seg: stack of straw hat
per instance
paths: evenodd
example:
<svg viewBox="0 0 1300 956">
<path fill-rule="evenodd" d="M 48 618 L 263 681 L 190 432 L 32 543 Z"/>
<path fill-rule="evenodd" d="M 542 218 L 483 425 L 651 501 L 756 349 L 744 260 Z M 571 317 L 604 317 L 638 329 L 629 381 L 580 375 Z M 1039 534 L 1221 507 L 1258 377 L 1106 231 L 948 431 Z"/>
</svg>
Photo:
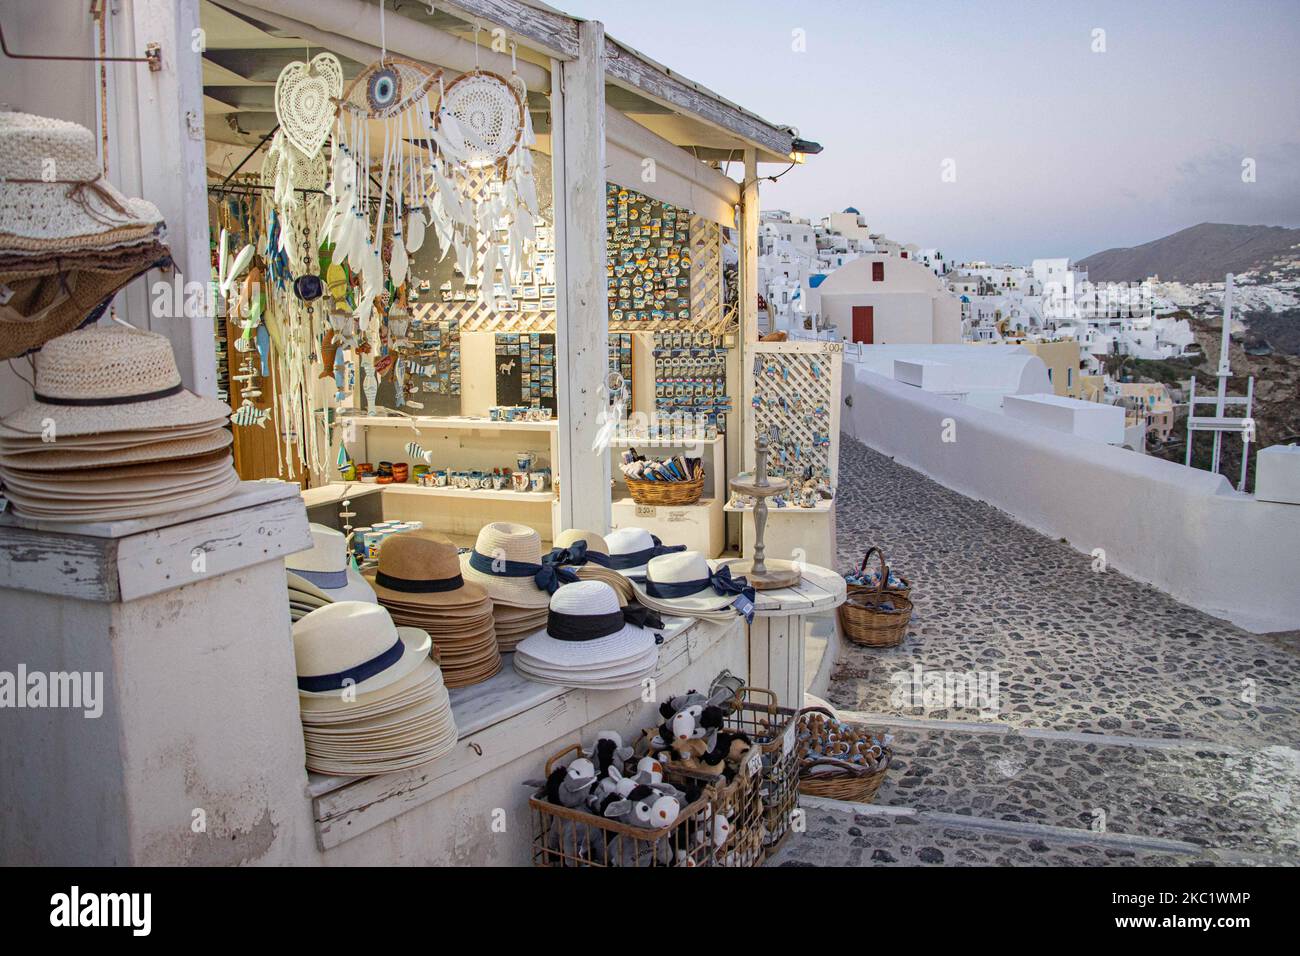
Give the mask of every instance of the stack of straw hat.
<svg viewBox="0 0 1300 956">
<path fill-rule="evenodd" d="M 601 580 L 613 586 L 621 606 L 635 600 L 635 592 L 629 578 L 610 566 L 609 547 L 604 537 L 591 531 L 571 529 L 564 531 L 554 539 L 552 551 L 542 560 L 572 568 L 580 580 Z"/>
<path fill-rule="evenodd" d="M 349 558 L 345 534 L 324 525 L 312 523 L 308 526 L 314 543 L 311 549 L 290 556 L 285 559 L 291 620 L 296 621 L 310 612 L 330 603 L 348 600 L 376 602 L 374 591 L 353 566 Z"/>
<path fill-rule="evenodd" d="M 546 630 L 529 637 L 518 645 L 514 659 L 516 670 L 532 680 L 577 688 L 606 689 L 635 687 L 654 673 L 658 662 L 658 640 L 654 628 L 662 626 L 662 622 L 635 603 L 621 608 L 615 591 L 606 582 L 593 580 L 571 583 L 559 588 L 550 600 Z"/>
<path fill-rule="evenodd" d="M 441 671 L 430 655 L 431 642 L 427 634 L 417 629 L 395 627 L 386 609 L 367 602 L 344 601 L 330 604 L 309 614 L 292 626 L 307 766 L 311 771 L 340 775 L 366 775 L 410 769 L 443 756 L 454 747 L 457 733 Z"/>
<path fill-rule="evenodd" d="M 15 357 L 39 348 L 47 341 L 98 318 L 120 288 L 149 269 L 170 265 L 170 255 L 163 241 L 164 225 L 158 209 L 147 201 L 125 197 L 103 177 L 93 132 L 77 124 L 18 112 L 0 111 L 0 285 L 9 293 L 0 305 L 0 359 Z"/>
<path fill-rule="evenodd" d="M 496 521 L 480 529 L 474 549 L 460 556 L 462 573 L 466 581 L 479 585 L 488 593 L 493 605 L 497 642 L 502 653 L 513 651 L 516 645 L 527 636 L 545 627 L 551 590 L 562 579 L 577 579 L 574 572 L 542 564 L 541 538 L 537 531 L 523 525 Z"/>
<path fill-rule="evenodd" d="M 239 484 L 228 449 L 233 437 L 225 426 L 231 410 L 224 403 L 192 394 L 183 388 L 169 341 L 160 335 L 114 324 L 75 331 L 49 341 L 35 359 L 34 400 L 0 422 L 0 477 L 18 514 L 45 521 L 80 522 L 124 520 L 195 508 L 229 495 Z"/>
<path fill-rule="evenodd" d="M 429 634 L 435 646 L 446 685 L 452 688 L 476 684 L 498 673 L 501 663 L 495 631 L 492 601 L 481 586 L 464 581 L 455 545 L 429 532 L 413 531 L 392 535 L 381 543 L 376 570 L 365 572 L 365 578 L 398 625 L 420 628 Z"/>
</svg>

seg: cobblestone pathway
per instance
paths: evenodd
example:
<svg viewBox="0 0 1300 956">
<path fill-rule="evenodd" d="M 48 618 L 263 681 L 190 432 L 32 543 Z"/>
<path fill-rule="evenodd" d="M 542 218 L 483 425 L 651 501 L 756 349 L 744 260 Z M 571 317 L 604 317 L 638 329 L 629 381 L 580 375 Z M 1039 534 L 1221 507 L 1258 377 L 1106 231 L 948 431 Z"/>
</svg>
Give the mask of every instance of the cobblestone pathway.
<svg viewBox="0 0 1300 956">
<path fill-rule="evenodd" d="M 790 841 L 773 862 L 778 865 L 1185 865 L 1300 862 L 1300 652 L 1296 634 L 1257 637 L 1112 571 L 1097 573 L 1088 554 L 1033 532 L 997 510 L 949 490 L 842 436 L 838 510 L 839 558 L 844 568 L 857 562 L 868 543 L 883 546 L 894 567 L 915 582 L 917 609 L 905 643 L 894 649 L 847 648 L 832 676 L 829 700 L 843 713 L 895 732 L 897 759 L 874 805 L 865 808 L 831 802 L 809 803 L 807 832 Z M 899 697 L 919 666 L 921 675 L 992 673 L 999 689 L 995 706 L 978 709 Z M 1076 542 L 1085 552 L 1106 543 Z"/>
</svg>

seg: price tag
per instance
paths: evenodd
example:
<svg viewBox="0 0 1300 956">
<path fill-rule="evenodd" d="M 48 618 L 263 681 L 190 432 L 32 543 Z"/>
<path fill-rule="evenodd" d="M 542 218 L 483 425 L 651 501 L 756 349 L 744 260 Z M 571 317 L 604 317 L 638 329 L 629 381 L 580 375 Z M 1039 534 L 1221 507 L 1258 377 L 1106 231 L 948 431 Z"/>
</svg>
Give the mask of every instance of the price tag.
<svg viewBox="0 0 1300 956">
<path fill-rule="evenodd" d="M 638 504 L 635 508 L 635 515 L 639 518 L 653 518 L 657 515 L 657 510 L 656 506 L 642 505 Z"/>
<path fill-rule="evenodd" d="M 747 767 L 749 776 L 756 776 L 762 773 L 762 752 L 760 748 L 755 747 L 753 753 L 749 759 Z"/>
<path fill-rule="evenodd" d="M 796 723 L 792 720 L 783 737 L 782 742 L 782 752 L 783 756 L 788 756 L 793 750 L 795 745 L 796 731 Z"/>
</svg>

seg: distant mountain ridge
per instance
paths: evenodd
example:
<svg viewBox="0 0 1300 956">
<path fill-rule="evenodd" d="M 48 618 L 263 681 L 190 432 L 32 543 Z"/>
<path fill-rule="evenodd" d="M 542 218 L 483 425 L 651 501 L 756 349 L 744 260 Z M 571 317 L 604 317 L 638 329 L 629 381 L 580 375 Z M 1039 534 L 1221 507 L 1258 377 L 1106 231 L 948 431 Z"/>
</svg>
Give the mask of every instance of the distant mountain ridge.
<svg viewBox="0 0 1300 956">
<path fill-rule="evenodd" d="M 1127 248 L 1115 248 L 1096 253 L 1078 262 L 1078 267 L 1087 270 L 1091 281 L 1139 281 L 1156 274 L 1164 281 L 1201 282 L 1222 281 L 1226 272 L 1241 273 L 1257 269 L 1266 270 L 1279 260 L 1287 262 L 1300 258 L 1300 230 L 1275 226 L 1222 224 L 1205 222 L 1144 244 Z"/>
</svg>

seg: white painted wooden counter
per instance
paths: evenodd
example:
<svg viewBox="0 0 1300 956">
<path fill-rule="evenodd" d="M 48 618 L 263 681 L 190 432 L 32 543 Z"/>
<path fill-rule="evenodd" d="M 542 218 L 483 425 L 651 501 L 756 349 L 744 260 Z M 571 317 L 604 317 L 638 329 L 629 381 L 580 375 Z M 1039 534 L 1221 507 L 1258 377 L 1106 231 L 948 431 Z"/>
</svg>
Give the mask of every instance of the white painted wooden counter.
<svg viewBox="0 0 1300 956">
<path fill-rule="evenodd" d="M 283 557 L 312 545 L 297 484 L 245 483 L 229 497 L 200 508 L 135 521 L 57 525 L 0 514 L 0 671 L 73 675 L 100 688 L 97 717 L 80 708 L 0 709 L 0 860 L 10 864 L 82 865 L 292 863 L 294 846 L 310 842 L 310 822 L 302 811 L 303 746 L 298 717 Z"/>
<path fill-rule="evenodd" d="M 599 729 L 613 729 L 629 740 L 642 728 L 658 724 L 657 701 L 692 688 L 703 689 L 724 666 L 739 674 L 746 666 L 741 621 L 723 625 L 670 617 L 666 627 L 651 701 L 643 698 L 642 688 L 589 692 L 524 679 L 513 667 L 513 655 L 505 655 L 502 671 L 486 682 L 450 691 L 459 739 L 455 751 L 419 769 L 370 777 L 308 776 L 318 845 L 324 862 L 374 862 L 374 847 L 400 842 L 404 862 L 528 864 L 531 832 L 524 781 L 543 777 L 544 760 L 575 742 L 589 743 Z M 493 830 L 493 819 L 499 819 L 504 830 Z"/>
<path fill-rule="evenodd" d="M 805 564 L 802 568 L 802 580 L 794 587 L 756 592 L 755 615 L 748 633 L 748 683 L 752 686 L 769 689 L 776 693 L 780 706 L 802 707 L 805 684 L 804 663 L 804 645 L 810 616 L 833 612 L 846 598 L 846 585 L 842 576 L 823 567 Z"/>
</svg>

